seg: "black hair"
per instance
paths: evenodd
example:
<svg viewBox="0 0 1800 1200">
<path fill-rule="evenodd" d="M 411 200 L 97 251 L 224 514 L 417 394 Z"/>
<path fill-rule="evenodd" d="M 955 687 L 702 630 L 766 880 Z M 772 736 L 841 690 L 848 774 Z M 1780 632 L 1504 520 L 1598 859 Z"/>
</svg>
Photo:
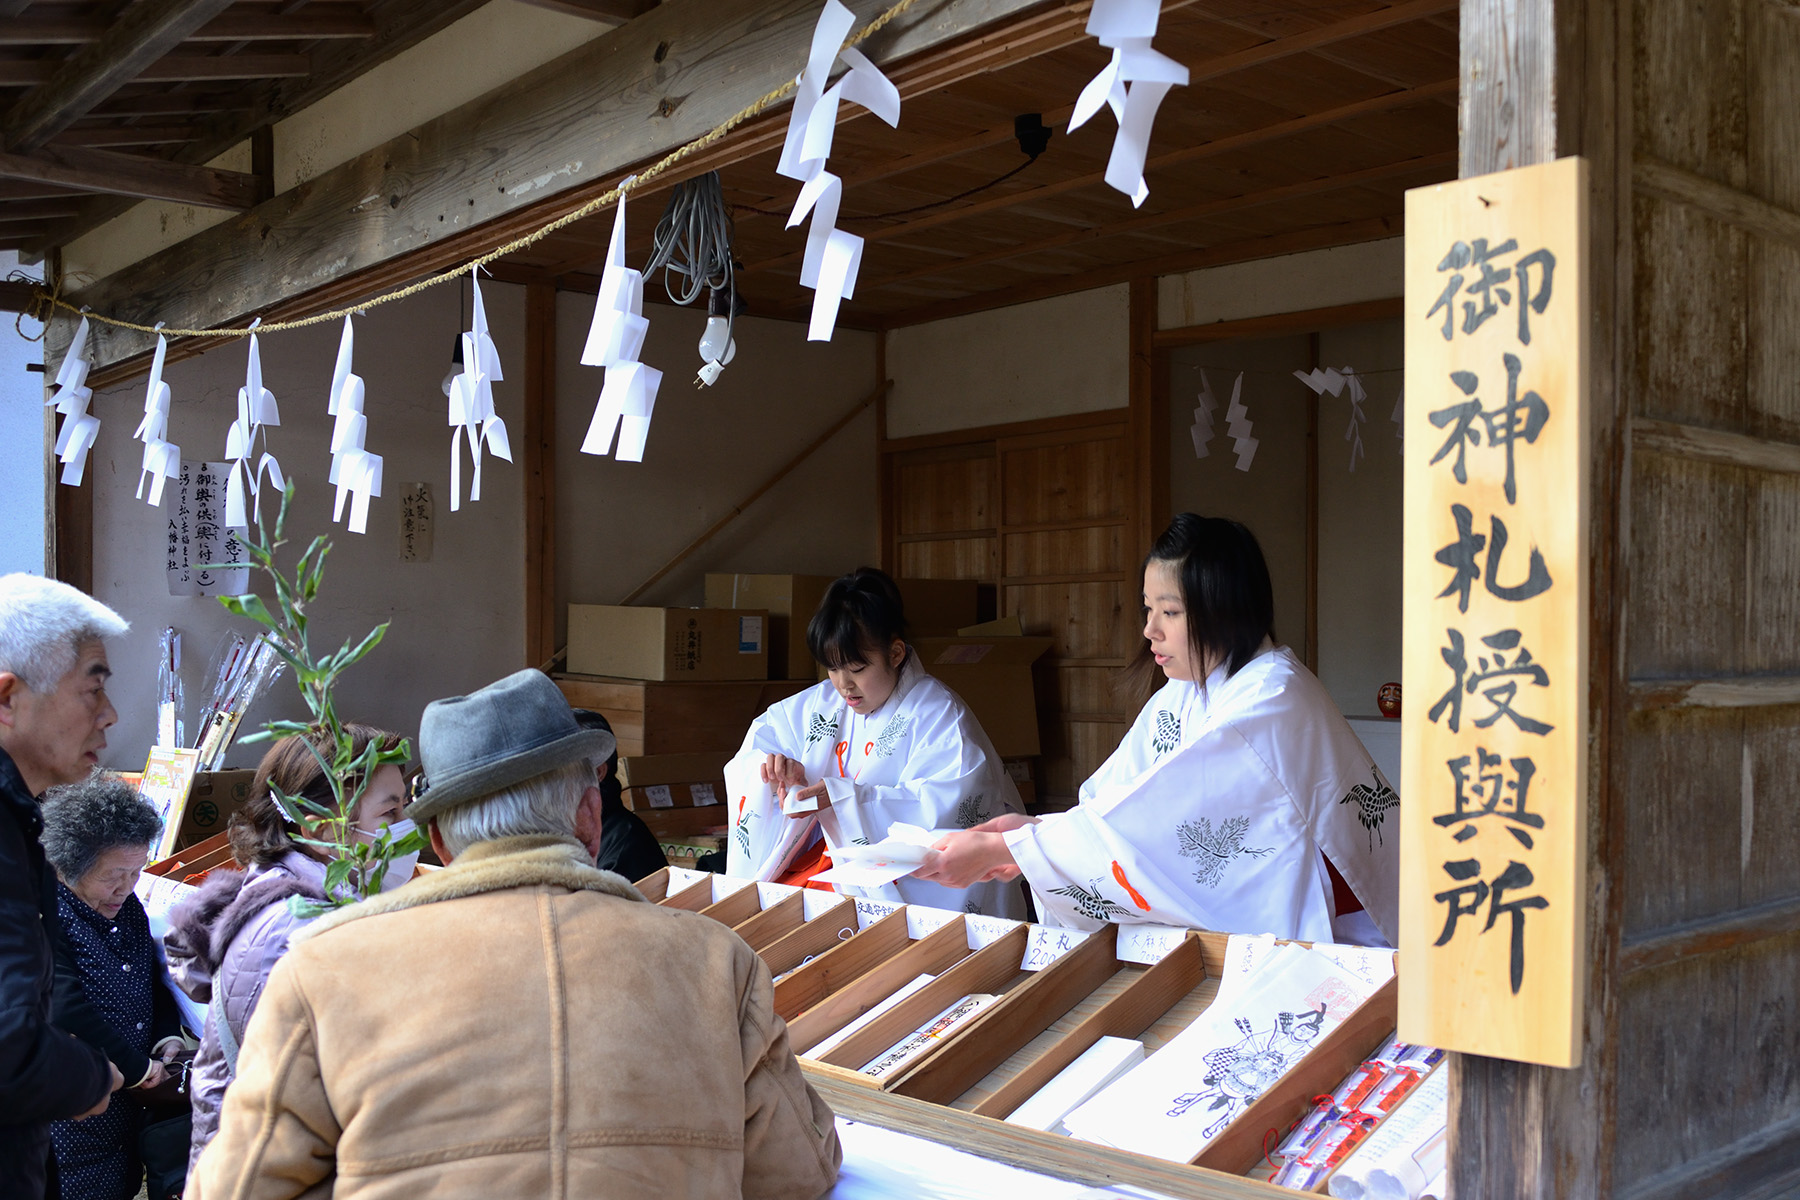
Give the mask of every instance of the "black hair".
<svg viewBox="0 0 1800 1200">
<path fill-rule="evenodd" d="M 1180 512 L 1157 539 L 1143 562 L 1146 569 L 1153 563 L 1169 564 L 1179 581 L 1194 669 L 1199 674 L 1208 660 L 1222 661 L 1228 678 L 1249 663 L 1266 638 L 1274 638 L 1272 585 L 1266 561 L 1254 534 L 1243 524 L 1227 519 Z M 1146 641 L 1132 670 L 1148 681 L 1156 670 L 1151 649 Z"/>
<path fill-rule="evenodd" d="M 162 829 L 162 821 L 156 810 L 141 798 L 136 788 L 116 775 L 96 769 L 86 781 L 52 788 L 42 802 L 43 829 L 40 837 L 46 857 L 63 881 L 71 887 L 92 868 L 102 854 L 117 847 L 149 848 Z"/>
<path fill-rule="evenodd" d="M 604 800 L 610 805 L 622 803 L 623 785 L 619 778 L 619 755 L 615 741 L 615 748 L 606 762 L 607 776 L 599 785 Z M 585 730 L 598 730 L 613 733 L 610 723 L 604 715 L 592 710 L 577 708 L 572 710 L 578 726 Z"/>
<path fill-rule="evenodd" d="M 872 655 L 885 659 L 885 653 L 895 639 L 904 639 L 906 627 L 902 598 L 894 580 L 880 569 L 862 566 L 830 583 L 807 627 L 807 645 L 815 660 L 829 669 L 866 664 Z"/>
</svg>

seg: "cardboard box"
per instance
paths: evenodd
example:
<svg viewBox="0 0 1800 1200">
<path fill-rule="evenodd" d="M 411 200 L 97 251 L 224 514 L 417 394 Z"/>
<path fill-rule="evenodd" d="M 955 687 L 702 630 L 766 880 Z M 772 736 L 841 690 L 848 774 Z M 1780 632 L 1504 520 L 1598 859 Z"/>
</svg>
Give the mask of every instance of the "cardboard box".
<svg viewBox="0 0 1800 1200">
<path fill-rule="evenodd" d="M 767 611 L 759 609 L 694 609 L 570 604 L 569 608 L 567 665 L 570 673 L 660 681 L 762 680 L 768 677 Z"/>
<path fill-rule="evenodd" d="M 625 806 L 634 811 L 675 808 L 705 808 L 724 803 L 723 767 L 732 757 L 728 752 L 621 757 L 619 772 Z"/>
<path fill-rule="evenodd" d="M 1051 637 L 1001 637 L 993 638 L 923 637 L 914 640 L 924 669 L 958 694 L 968 706 L 1002 758 L 1036 757 L 1041 751 L 1031 665 L 1053 645 Z"/>
<path fill-rule="evenodd" d="M 816 667 L 806 642 L 806 627 L 833 578 L 829 576 L 784 574 L 708 573 L 705 577 L 705 606 L 723 609 L 745 608 L 766 609 L 768 614 L 769 678 L 813 679 Z"/>
<path fill-rule="evenodd" d="M 189 794 L 174 844 L 177 852 L 225 831 L 230 817 L 247 802 L 255 772 L 250 770 L 225 770 L 198 773 Z"/>
<path fill-rule="evenodd" d="M 752 720 L 773 704 L 812 685 L 807 681 L 667 682 L 559 674 L 553 678 L 572 706 L 601 712 L 612 726 L 621 756 L 736 753 Z"/>
</svg>

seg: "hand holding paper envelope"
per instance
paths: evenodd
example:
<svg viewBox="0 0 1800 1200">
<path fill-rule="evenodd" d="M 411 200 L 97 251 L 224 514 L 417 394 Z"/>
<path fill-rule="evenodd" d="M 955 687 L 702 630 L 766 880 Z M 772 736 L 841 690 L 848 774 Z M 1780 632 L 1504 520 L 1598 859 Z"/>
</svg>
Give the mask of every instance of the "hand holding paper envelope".
<svg viewBox="0 0 1800 1200">
<path fill-rule="evenodd" d="M 952 831 L 923 829 L 918 826 L 897 822 L 889 826 L 888 834 L 882 841 L 868 846 L 850 845 L 832 848 L 833 867 L 813 877 L 816 881 L 856 887 L 880 887 L 910 874 L 926 863 L 933 853 L 931 846 Z"/>
</svg>

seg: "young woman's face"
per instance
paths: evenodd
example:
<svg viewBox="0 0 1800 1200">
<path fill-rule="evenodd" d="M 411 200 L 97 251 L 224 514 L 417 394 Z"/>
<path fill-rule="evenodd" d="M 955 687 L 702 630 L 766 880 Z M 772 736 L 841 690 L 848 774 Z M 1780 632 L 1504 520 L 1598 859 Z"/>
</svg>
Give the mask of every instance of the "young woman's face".
<svg viewBox="0 0 1800 1200">
<path fill-rule="evenodd" d="M 406 798 L 406 783 L 401 769 L 392 763 L 377 768 L 371 777 L 369 785 L 358 803 L 355 821 L 356 827 L 367 834 L 376 835 L 384 827 L 402 819 Z"/>
<path fill-rule="evenodd" d="M 878 711 L 893 694 L 899 679 L 899 669 L 904 660 L 906 651 L 904 642 L 896 637 L 883 654 L 868 651 L 866 663 L 850 664 L 828 669 L 828 677 L 854 713 L 866 716 Z"/>
<path fill-rule="evenodd" d="M 1144 633 L 1157 664 L 1170 680 L 1197 681 L 1192 661 L 1193 652 L 1188 633 L 1186 609 L 1174 564 L 1153 560 L 1145 569 L 1143 603 L 1146 611 Z"/>
</svg>

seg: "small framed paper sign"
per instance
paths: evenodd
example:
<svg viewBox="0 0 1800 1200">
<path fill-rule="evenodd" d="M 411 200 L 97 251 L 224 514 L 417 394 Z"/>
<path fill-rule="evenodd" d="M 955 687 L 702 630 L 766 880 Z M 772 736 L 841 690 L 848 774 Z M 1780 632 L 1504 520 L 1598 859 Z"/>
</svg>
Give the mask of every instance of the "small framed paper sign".
<svg viewBox="0 0 1800 1200">
<path fill-rule="evenodd" d="M 157 746 L 150 750 L 139 786 L 139 795 L 156 810 L 162 821 L 162 829 L 151 857 L 151 861 L 160 861 L 172 853 L 189 794 L 198 770 L 199 750 Z"/>
</svg>

